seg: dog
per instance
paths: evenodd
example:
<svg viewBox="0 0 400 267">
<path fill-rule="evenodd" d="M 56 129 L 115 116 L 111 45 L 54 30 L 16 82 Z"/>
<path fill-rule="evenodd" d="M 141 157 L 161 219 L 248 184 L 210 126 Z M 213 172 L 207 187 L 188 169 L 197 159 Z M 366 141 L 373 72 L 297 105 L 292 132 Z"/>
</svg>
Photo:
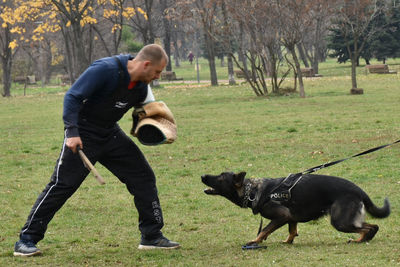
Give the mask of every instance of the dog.
<svg viewBox="0 0 400 267">
<path fill-rule="evenodd" d="M 333 176 L 309 174 L 290 175 L 286 178 L 257 178 L 251 179 L 245 178 L 246 172 L 235 173 L 231 172 L 224 172 L 219 175 L 201 175 L 202 182 L 210 188 L 204 190 L 205 194 L 223 196 L 235 204 L 243 208 L 251 208 L 254 214 L 260 213 L 261 216 L 270 220 L 269 224 L 261 230 L 256 238 L 247 243 L 248 246 L 257 245 L 267 239 L 268 235 L 288 223 L 289 233 L 285 243 L 292 244 L 294 239 L 298 235 L 297 224 L 317 219 L 329 213 L 332 226 L 339 231 L 347 233 L 357 233 L 361 236 L 356 240 L 347 241 L 359 243 L 371 240 L 379 230 L 378 225 L 365 222 L 365 211 L 376 218 L 384 218 L 390 215 L 390 203 L 385 197 L 383 208 L 377 207 L 360 187 L 345 179 Z"/>
</svg>

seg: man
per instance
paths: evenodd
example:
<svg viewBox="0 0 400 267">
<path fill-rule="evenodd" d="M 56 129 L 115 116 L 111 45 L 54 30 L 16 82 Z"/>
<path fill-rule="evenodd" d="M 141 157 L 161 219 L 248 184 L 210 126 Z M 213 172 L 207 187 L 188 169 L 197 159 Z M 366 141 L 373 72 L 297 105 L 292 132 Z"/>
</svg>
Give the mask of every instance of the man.
<svg viewBox="0 0 400 267">
<path fill-rule="evenodd" d="M 164 249 L 179 248 L 179 244 L 164 237 L 161 230 L 164 224 L 156 186 L 155 176 L 145 157 L 132 140 L 120 128 L 116 122 L 131 108 L 144 105 L 155 100 L 148 83 L 159 78 L 169 59 L 160 45 L 151 44 L 144 47 L 135 58 L 128 55 L 104 58 L 96 61 L 82 74 L 65 95 L 64 102 L 63 118 L 65 126 L 65 139 L 60 155 L 49 183 L 37 199 L 20 234 L 20 239 L 15 245 L 14 256 L 30 256 L 42 254 L 35 244 L 43 239 L 49 222 L 66 201 L 79 187 L 89 172 L 84 166 L 77 152 L 81 148 L 92 163 L 99 162 L 112 172 L 119 180 L 125 184 L 129 192 L 134 196 L 134 200 L 139 216 L 139 228 L 141 235 L 140 249 L 166 248 Z"/>
</svg>

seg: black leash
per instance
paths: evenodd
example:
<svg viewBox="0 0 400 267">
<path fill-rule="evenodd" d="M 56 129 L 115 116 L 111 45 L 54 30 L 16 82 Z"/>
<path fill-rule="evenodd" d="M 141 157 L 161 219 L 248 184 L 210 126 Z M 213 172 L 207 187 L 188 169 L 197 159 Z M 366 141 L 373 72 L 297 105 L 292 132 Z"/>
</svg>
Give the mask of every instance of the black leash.
<svg viewBox="0 0 400 267">
<path fill-rule="evenodd" d="M 395 141 L 395 142 L 379 146 L 354 155 L 346 158 L 326 163 L 308 169 L 302 172 L 295 174 L 295 175 L 300 177 L 300 179 L 303 174 L 309 174 L 317 171 L 324 168 L 332 166 L 344 161 L 360 156 L 371 153 L 389 146 L 393 145 L 397 143 L 400 143 L 400 140 Z M 263 220 L 261 215 L 261 219 L 257 235 L 259 235 L 262 230 Z M 291 173 L 288 177 L 292 175 Z"/>
<path fill-rule="evenodd" d="M 400 140 L 395 141 L 395 142 L 384 145 L 379 146 L 365 151 L 349 157 L 343 159 L 330 162 L 316 166 L 312 168 L 306 170 L 301 173 L 302 174 L 307 174 L 312 173 L 319 170 L 327 167 L 332 166 L 339 163 L 347 160 L 353 158 L 363 155 L 368 154 L 373 152 L 398 143 L 400 143 Z"/>
</svg>

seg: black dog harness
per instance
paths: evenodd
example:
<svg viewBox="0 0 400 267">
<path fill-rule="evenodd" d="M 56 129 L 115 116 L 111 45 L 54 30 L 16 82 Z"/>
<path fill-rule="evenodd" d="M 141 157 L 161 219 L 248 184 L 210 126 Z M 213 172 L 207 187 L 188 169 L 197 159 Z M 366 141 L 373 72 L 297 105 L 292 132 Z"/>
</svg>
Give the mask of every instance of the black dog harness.
<svg viewBox="0 0 400 267">
<path fill-rule="evenodd" d="M 289 174 L 278 186 L 274 188 L 270 194 L 270 200 L 279 201 L 277 202 L 289 201 L 291 198 L 291 191 L 302 178 L 303 177 L 303 173 L 299 173 L 295 174 Z"/>
</svg>

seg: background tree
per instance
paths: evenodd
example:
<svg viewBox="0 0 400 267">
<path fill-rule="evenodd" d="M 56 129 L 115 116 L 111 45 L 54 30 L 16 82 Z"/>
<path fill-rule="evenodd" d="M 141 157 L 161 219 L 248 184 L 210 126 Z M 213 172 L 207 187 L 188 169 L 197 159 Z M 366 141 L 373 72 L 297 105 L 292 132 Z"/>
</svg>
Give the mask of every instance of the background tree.
<svg viewBox="0 0 400 267">
<path fill-rule="evenodd" d="M 295 70 L 299 83 L 299 91 L 300 97 L 305 97 L 304 85 L 300 62 L 296 51 L 296 47 L 302 40 L 305 33 L 312 23 L 313 22 L 314 0 L 300 0 L 296 1 L 288 0 L 276 1 L 275 12 L 276 12 L 280 27 L 280 39 L 282 44 L 287 48 L 290 53 L 295 66 Z"/>
<path fill-rule="evenodd" d="M 206 52 L 208 56 L 208 60 L 210 71 L 211 85 L 216 86 L 218 85 L 218 81 L 215 63 L 215 40 L 213 36 L 216 33 L 215 28 L 219 27 L 221 20 L 220 20 L 218 11 L 220 11 L 217 0 L 177 0 L 171 10 L 173 10 L 175 17 L 179 17 L 181 21 L 191 22 L 187 24 L 196 37 L 194 42 L 198 42 L 200 36 L 196 35 L 199 28 L 201 29 L 205 44 Z"/>
<path fill-rule="evenodd" d="M 327 52 L 327 45 L 325 39 L 325 37 L 329 31 L 330 26 L 330 22 L 333 17 L 335 5 L 335 1 L 329 0 L 314 0 L 312 4 L 313 8 L 310 10 L 311 14 L 311 23 L 308 29 L 304 33 L 302 41 L 300 45 L 304 47 L 304 52 L 306 57 L 311 63 L 314 73 L 319 73 L 318 64 L 325 60 Z"/>
<path fill-rule="evenodd" d="M 131 16 L 129 20 L 126 25 L 132 28 L 132 30 L 139 33 L 138 37 L 139 36 L 144 44 L 150 44 L 155 42 L 156 36 L 154 25 L 162 25 L 162 20 L 161 9 L 157 8 L 156 4 L 154 0 L 130 0 L 131 7 L 136 7 L 142 15 L 136 16 Z"/>
<path fill-rule="evenodd" d="M 338 0 L 339 7 L 335 19 L 335 26 L 340 29 L 340 34 L 342 35 L 351 63 L 351 77 L 352 83 L 351 94 L 362 94 L 364 90 L 357 87 L 356 68 L 358 59 L 366 44 L 371 41 L 373 36 L 381 27 L 371 23 L 379 13 L 383 10 L 384 6 L 379 4 L 377 0 Z"/>
<path fill-rule="evenodd" d="M 11 17 L 12 10 L 9 2 L 0 2 L 0 20 L 1 26 L 0 31 L 0 57 L 2 65 L 2 71 L 3 75 L 2 79 L 3 83 L 3 89 L 2 96 L 10 96 L 11 82 L 11 77 L 12 57 L 13 53 L 10 44 L 12 40 L 12 34 L 10 30 L 11 24 L 12 23 L 9 18 Z"/>
<path fill-rule="evenodd" d="M 221 29 L 222 31 L 222 42 L 224 49 L 225 53 L 227 54 L 228 68 L 228 77 L 229 83 L 230 85 L 234 85 L 236 84 L 234 76 L 234 72 L 233 61 L 232 55 L 234 51 L 233 46 L 232 39 L 232 34 L 233 34 L 229 26 L 232 22 L 232 21 L 228 13 L 225 0 L 222 0 L 221 5 L 222 14 L 223 18 L 223 25 Z"/>
<path fill-rule="evenodd" d="M 381 12 L 380 13 L 373 22 L 373 24 L 378 24 L 375 27 L 382 29 L 378 31 L 377 30 L 375 35 L 371 38 L 372 40 L 369 46 L 369 50 L 371 55 L 378 60 L 383 61 L 384 65 L 387 58 L 394 58 L 399 55 L 400 51 L 400 3 L 396 3 L 394 0 L 393 5 L 389 5 L 387 13 Z"/>
</svg>

